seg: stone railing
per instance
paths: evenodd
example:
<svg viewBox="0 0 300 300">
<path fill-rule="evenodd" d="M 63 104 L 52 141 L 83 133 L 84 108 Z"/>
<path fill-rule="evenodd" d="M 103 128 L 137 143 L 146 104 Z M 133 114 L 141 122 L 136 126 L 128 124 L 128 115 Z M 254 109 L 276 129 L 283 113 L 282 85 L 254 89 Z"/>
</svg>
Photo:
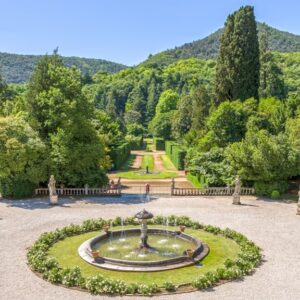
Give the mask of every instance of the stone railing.
<svg viewBox="0 0 300 300">
<path fill-rule="evenodd" d="M 58 196 L 89 196 L 93 195 L 98 196 L 120 196 L 121 194 L 121 189 L 119 188 L 57 188 L 56 191 Z M 49 189 L 47 188 L 39 188 L 35 190 L 35 195 L 38 195 L 45 196 L 49 195 Z"/>
<path fill-rule="evenodd" d="M 209 188 L 202 189 L 194 188 L 172 188 L 171 191 L 171 195 L 174 196 L 221 196 L 225 195 L 229 196 L 234 194 L 234 188 L 228 187 L 211 187 Z M 241 195 L 253 195 L 256 193 L 255 192 L 254 188 L 241 188 Z"/>
</svg>

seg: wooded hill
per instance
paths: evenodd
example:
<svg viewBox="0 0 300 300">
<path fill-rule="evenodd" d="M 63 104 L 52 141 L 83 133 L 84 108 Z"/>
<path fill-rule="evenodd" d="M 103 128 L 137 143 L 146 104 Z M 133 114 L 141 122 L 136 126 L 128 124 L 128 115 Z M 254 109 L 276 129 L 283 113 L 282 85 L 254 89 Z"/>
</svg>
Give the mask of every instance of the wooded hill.
<svg viewBox="0 0 300 300">
<path fill-rule="evenodd" d="M 1 72 L 8 83 L 23 83 L 28 81 L 37 62 L 42 56 L 38 55 L 24 55 L 5 53 L 0 53 L 0 62 Z M 89 73 L 93 74 L 99 71 L 104 71 L 110 73 L 115 73 L 127 67 L 124 65 L 105 60 L 99 59 L 90 58 L 72 57 L 63 57 L 64 64 L 68 67 L 75 66 L 81 70 L 83 74 Z"/>
<path fill-rule="evenodd" d="M 158 53 L 154 55 L 150 55 L 148 59 L 141 64 L 146 65 L 161 66 L 168 65 L 180 59 L 185 59 L 193 57 L 204 59 L 213 59 L 217 57 L 221 37 L 223 32 L 223 28 L 222 28 L 203 39 L 184 44 L 184 45 Z M 268 35 L 268 40 L 269 46 L 271 51 L 286 52 L 300 52 L 300 36 L 286 32 L 278 30 L 269 26 L 264 23 L 257 22 L 257 26 L 259 34 L 263 31 L 266 31 Z"/>
</svg>

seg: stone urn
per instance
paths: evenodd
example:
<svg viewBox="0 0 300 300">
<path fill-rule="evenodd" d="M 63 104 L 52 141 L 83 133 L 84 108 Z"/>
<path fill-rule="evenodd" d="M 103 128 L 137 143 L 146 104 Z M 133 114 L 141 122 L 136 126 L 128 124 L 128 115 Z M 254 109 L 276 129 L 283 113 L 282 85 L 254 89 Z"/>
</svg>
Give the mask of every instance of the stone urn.
<svg viewBox="0 0 300 300">
<path fill-rule="evenodd" d="M 193 257 L 194 252 L 195 251 L 191 249 L 187 249 L 185 252 L 188 257 L 191 258 Z"/>
<path fill-rule="evenodd" d="M 95 250 L 94 250 L 92 251 L 91 252 L 92 256 L 94 259 L 95 261 L 99 255 L 99 251 Z"/>
<path fill-rule="evenodd" d="M 187 226 L 181 225 L 179 227 L 181 233 L 183 233 L 185 231 L 186 227 Z"/>
<path fill-rule="evenodd" d="M 103 229 L 105 233 L 109 233 L 108 232 L 110 228 L 110 225 L 108 224 L 104 224 L 106 225 L 103 225 L 102 229 Z"/>
</svg>

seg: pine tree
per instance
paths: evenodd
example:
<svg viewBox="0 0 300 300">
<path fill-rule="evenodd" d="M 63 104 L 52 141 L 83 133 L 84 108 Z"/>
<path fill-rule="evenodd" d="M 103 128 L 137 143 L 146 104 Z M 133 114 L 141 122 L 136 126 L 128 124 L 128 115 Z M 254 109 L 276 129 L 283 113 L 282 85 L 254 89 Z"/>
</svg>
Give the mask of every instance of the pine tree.
<svg viewBox="0 0 300 300">
<path fill-rule="evenodd" d="M 259 79 L 259 49 L 256 24 L 253 7 L 249 6 L 241 7 L 241 8 L 233 14 L 229 16 L 225 24 L 225 27 L 221 42 L 219 54 L 217 62 L 216 81 L 216 94 L 219 102 L 226 100 L 232 100 L 239 99 L 244 100 L 253 97 L 257 99 L 258 97 Z"/>
</svg>

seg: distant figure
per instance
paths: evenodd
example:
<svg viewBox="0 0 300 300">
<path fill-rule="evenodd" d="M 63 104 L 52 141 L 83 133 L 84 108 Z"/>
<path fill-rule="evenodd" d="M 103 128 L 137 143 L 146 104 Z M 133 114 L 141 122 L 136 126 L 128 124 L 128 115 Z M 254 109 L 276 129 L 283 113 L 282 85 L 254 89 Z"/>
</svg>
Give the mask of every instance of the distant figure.
<svg viewBox="0 0 300 300">
<path fill-rule="evenodd" d="M 115 185 L 113 178 L 110 183 L 110 188 L 113 189 L 114 189 Z"/>
<path fill-rule="evenodd" d="M 146 169 L 146 174 L 149 174 L 149 168 L 147 164 Z"/>
<path fill-rule="evenodd" d="M 145 187 L 146 193 L 147 194 L 151 193 L 150 192 L 150 185 L 148 184 L 147 183 Z"/>
</svg>

